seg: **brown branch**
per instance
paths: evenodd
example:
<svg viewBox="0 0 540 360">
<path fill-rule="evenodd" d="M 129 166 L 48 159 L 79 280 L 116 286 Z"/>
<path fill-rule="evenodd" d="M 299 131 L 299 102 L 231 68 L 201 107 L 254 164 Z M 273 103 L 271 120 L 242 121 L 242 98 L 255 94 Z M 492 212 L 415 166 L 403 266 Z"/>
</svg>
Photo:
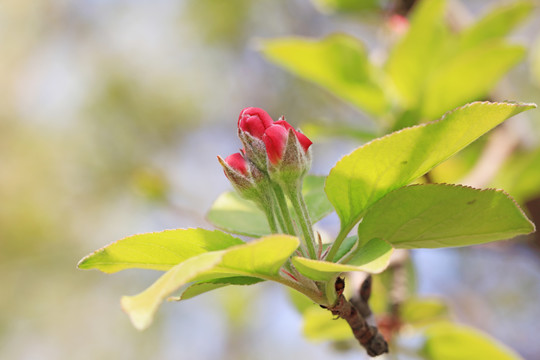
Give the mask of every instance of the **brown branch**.
<svg viewBox="0 0 540 360">
<path fill-rule="evenodd" d="M 339 278 L 336 282 L 336 291 L 338 295 L 336 303 L 327 309 L 334 315 L 346 320 L 352 330 L 355 337 L 358 341 L 366 350 L 369 356 L 377 356 L 388 352 L 388 344 L 376 327 L 368 324 L 365 318 L 372 313 L 367 303 L 371 292 L 371 276 L 369 276 L 362 285 L 359 292 L 359 297 L 349 301 L 343 296 L 343 288 L 344 284 L 343 279 Z"/>
</svg>

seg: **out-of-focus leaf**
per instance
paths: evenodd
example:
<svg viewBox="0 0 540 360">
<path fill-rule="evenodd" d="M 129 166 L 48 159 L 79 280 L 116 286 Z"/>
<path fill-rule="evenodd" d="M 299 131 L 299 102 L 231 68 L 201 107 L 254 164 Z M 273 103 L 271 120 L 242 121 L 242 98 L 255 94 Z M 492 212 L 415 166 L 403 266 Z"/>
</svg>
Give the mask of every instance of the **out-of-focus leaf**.
<svg viewBox="0 0 540 360">
<path fill-rule="evenodd" d="M 324 189 L 326 178 L 326 176 L 321 176 L 309 175 L 304 178 L 303 191 L 304 199 L 310 216 L 314 223 L 315 223 L 322 219 L 334 211 L 334 209 L 327 197 Z"/>
<path fill-rule="evenodd" d="M 312 307 L 315 307 L 320 308 L 319 305 L 315 304 L 312 300 L 303 294 L 291 288 L 288 289 L 289 297 L 293 306 L 297 309 L 299 313 L 304 314 L 304 312 L 308 309 Z"/>
<path fill-rule="evenodd" d="M 77 266 L 81 269 L 97 269 L 107 273 L 111 273 L 130 268 L 139 268 L 159 270 L 169 270 L 174 266 L 190 258 L 207 252 L 223 250 L 236 245 L 245 244 L 242 240 L 220 231 L 211 231 L 203 229 L 179 229 L 175 230 L 167 230 L 160 232 L 140 234 L 125 238 L 108 245 L 83 258 Z"/>
<path fill-rule="evenodd" d="M 254 237 L 264 236 L 271 233 L 267 220 L 263 212 L 253 202 L 243 198 L 235 192 L 226 192 L 219 196 L 212 206 L 207 216 L 209 221 L 217 227 L 228 232 Z M 313 221 L 317 222 L 327 215 L 333 212 L 333 208 L 326 196 L 324 190 L 325 177 L 321 176 L 308 175 L 305 178 L 303 186 L 303 192 L 308 210 Z"/>
<path fill-rule="evenodd" d="M 311 0 L 321 12 L 328 13 L 338 12 L 349 13 L 364 12 L 368 10 L 374 10 L 380 8 L 380 4 L 379 0 L 364 0 L 360 1 L 356 0 Z"/>
<path fill-rule="evenodd" d="M 372 287 L 371 296 L 369 302 L 372 312 L 376 315 L 382 314 L 387 312 L 390 303 L 389 292 L 391 288 L 391 277 L 388 271 L 386 271 L 379 274 L 372 275 Z"/>
<path fill-rule="evenodd" d="M 474 102 L 446 114 L 440 120 L 395 132 L 382 138 L 375 139 L 342 158 L 331 171 L 327 179 L 325 189 L 329 199 L 340 218 L 342 230 L 350 230 L 361 219 L 367 209 L 389 192 L 410 183 L 453 155 L 485 133 L 508 118 L 523 111 L 537 107 L 533 104 Z"/>
<path fill-rule="evenodd" d="M 484 98 L 502 77 L 507 72 L 525 57 L 525 48 L 521 46 L 509 45 L 501 42 L 491 43 L 475 47 L 465 52 L 456 55 L 441 64 L 436 72 L 429 75 L 424 88 L 421 107 L 420 118 L 430 120 L 434 119 L 440 116 L 446 111 L 471 101 Z"/>
<path fill-rule="evenodd" d="M 401 320 L 409 324 L 418 325 L 422 326 L 432 322 L 444 320 L 448 318 L 449 314 L 449 310 L 446 304 L 439 299 L 431 298 L 410 298 L 401 304 L 400 309 L 400 316 Z"/>
<path fill-rule="evenodd" d="M 235 276 L 242 276 L 255 277 L 268 280 L 275 279 L 281 266 L 297 248 L 300 241 L 294 237 L 282 235 L 273 235 L 255 241 L 224 250 L 205 253 L 192 257 L 169 270 L 147 289 L 138 295 L 121 297 L 122 308 L 128 313 L 134 326 L 139 329 L 144 329 L 150 324 L 157 309 L 163 300 L 183 286 L 193 281 L 208 281 L 220 278 L 227 278 Z"/>
<path fill-rule="evenodd" d="M 473 24 L 473 25 L 461 32 L 459 39 L 459 50 L 472 48 L 484 42 L 504 37 L 525 19 L 529 15 L 533 9 L 533 3 L 530 1 L 518 1 L 513 3 L 504 5 L 498 5 L 495 9 Z"/>
<path fill-rule="evenodd" d="M 431 326 L 426 330 L 425 335 L 426 339 L 421 352 L 424 357 L 430 360 L 466 360 L 473 359 L 506 360 L 514 360 L 521 359 L 520 356 L 507 347 L 477 330 L 467 327 L 449 323 L 442 323 Z"/>
<path fill-rule="evenodd" d="M 206 292 L 221 288 L 222 287 L 230 285 L 252 285 L 264 281 L 263 279 L 253 277 L 241 276 L 237 276 L 233 277 L 221 278 L 217 279 L 194 284 L 185 289 L 180 296 L 176 297 L 170 297 L 169 300 L 174 301 L 186 300 Z"/>
<path fill-rule="evenodd" d="M 286 38 L 264 41 L 262 50 L 265 56 L 271 61 L 300 77 L 317 84 L 328 90 L 337 96 L 355 105 L 366 112 L 376 115 L 385 115 L 389 110 L 389 103 L 386 98 L 382 76 L 370 62 L 363 44 L 353 37 L 342 34 L 336 34 L 320 40 L 313 40 L 305 38 Z"/>
<path fill-rule="evenodd" d="M 268 235 L 271 231 L 264 213 L 251 201 L 244 199 L 236 191 L 228 191 L 219 196 L 212 205 L 207 215 L 208 220 L 217 227 L 225 231 L 237 234 L 253 237 Z"/>
<path fill-rule="evenodd" d="M 330 311 L 318 307 L 309 307 L 303 314 L 304 318 L 303 331 L 304 335 L 310 340 L 315 341 L 328 341 L 332 340 L 334 341 L 347 340 L 353 338 L 353 334 L 346 321 L 340 318 L 335 320 Z"/>
<path fill-rule="evenodd" d="M 519 152 L 510 157 L 492 182 L 492 186 L 504 189 L 513 195 L 519 203 L 524 202 L 540 194 L 540 147 L 534 151 L 525 153 Z"/>
<path fill-rule="evenodd" d="M 358 227 L 360 243 L 378 239 L 384 240 L 397 248 L 433 248 L 475 245 L 498 240 L 508 239 L 520 234 L 526 234 L 534 231 L 534 227 L 513 199 L 500 190 L 480 190 L 464 186 L 439 184 L 425 184 L 403 187 L 389 193 L 370 208 Z"/>
<path fill-rule="evenodd" d="M 374 131 L 364 130 L 350 127 L 346 125 L 330 124 L 324 124 L 306 123 L 302 125 L 302 131 L 311 139 L 317 138 L 336 137 L 345 137 L 354 139 L 363 142 L 368 141 L 373 139 L 378 136 Z"/>
<path fill-rule="evenodd" d="M 421 98 L 424 82 L 428 80 L 428 74 L 436 64 L 440 53 L 445 45 L 448 35 L 448 30 L 443 18 L 446 5 L 446 0 L 432 0 L 430 1 L 421 1 L 416 5 L 411 17 L 409 30 L 394 47 L 390 53 L 389 58 L 386 64 L 386 69 L 402 99 L 406 108 L 414 108 Z"/>
<path fill-rule="evenodd" d="M 328 281 L 340 273 L 351 271 L 362 271 L 372 273 L 377 273 L 382 271 L 387 267 L 393 249 L 389 244 L 379 239 L 373 239 L 360 249 L 357 250 L 346 264 L 336 263 L 326 261 L 316 260 L 300 257 L 293 257 L 292 261 L 297 270 L 303 275 L 311 279 L 318 281 Z"/>
</svg>

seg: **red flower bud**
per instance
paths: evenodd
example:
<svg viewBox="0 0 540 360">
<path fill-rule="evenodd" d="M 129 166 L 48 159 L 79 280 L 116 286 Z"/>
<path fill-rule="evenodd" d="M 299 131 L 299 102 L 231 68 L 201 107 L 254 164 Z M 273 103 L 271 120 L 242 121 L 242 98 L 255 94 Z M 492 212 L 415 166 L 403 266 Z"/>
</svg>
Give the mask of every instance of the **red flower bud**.
<svg viewBox="0 0 540 360">
<path fill-rule="evenodd" d="M 284 127 L 288 130 L 292 129 L 293 130 L 301 145 L 303 149 L 307 152 L 309 148 L 312 144 L 312 142 L 308 137 L 301 133 L 295 130 L 287 121 L 283 120 L 279 120 L 275 122 L 274 121 L 274 125 L 280 125 Z"/>
<path fill-rule="evenodd" d="M 272 164 L 276 165 L 280 161 L 283 156 L 287 142 L 289 130 L 286 129 L 286 127 L 278 125 L 274 125 L 267 128 L 264 134 L 263 139 L 265 145 L 268 158 Z"/>
<path fill-rule="evenodd" d="M 248 170 L 246 161 L 243 156 L 239 153 L 235 153 L 226 157 L 225 162 L 228 165 L 233 169 L 239 173 L 245 176 L 248 176 Z"/>
<path fill-rule="evenodd" d="M 263 110 L 259 108 L 249 107 L 242 110 L 239 116 L 238 123 L 238 128 L 243 131 L 248 133 L 254 137 L 260 139 L 263 137 L 265 130 L 273 124 L 272 118 Z"/>
</svg>

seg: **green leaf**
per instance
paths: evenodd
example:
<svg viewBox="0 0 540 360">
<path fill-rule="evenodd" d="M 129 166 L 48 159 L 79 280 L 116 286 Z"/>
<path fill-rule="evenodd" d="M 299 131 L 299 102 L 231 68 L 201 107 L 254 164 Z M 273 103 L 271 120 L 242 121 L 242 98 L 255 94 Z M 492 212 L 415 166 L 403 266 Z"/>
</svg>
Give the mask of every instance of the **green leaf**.
<svg viewBox="0 0 540 360">
<path fill-rule="evenodd" d="M 372 206 L 358 227 L 359 242 L 375 239 L 382 239 L 397 248 L 435 248 L 473 245 L 510 238 L 519 234 L 525 234 L 534 231 L 534 227 L 514 201 L 501 190 L 480 190 L 458 185 L 427 184 L 423 185 L 414 185 L 398 189 L 388 194 Z"/>
<path fill-rule="evenodd" d="M 192 257 L 208 252 L 222 250 L 245 243 L 241 240 L 220 231 L 212 231 L 201 229 L 178 229 L 159 232 L 141 234 L 130 236 L 110 244 L 83 258 L 77 266 L 81 269 L 97 269 L 107 273 L 111 273 L 130 268 L 139 268 L 159 270 L 169 270 L 174 266 Z"/>
<path fill-rule="evenodd" d="M 384 270 L 388 265 L 393 248 L 387 243 L 378 239 L 373 239 L 373 241 L 368 242 L 364 247 L 355 251 L 351 259 L 347 261 L 347 264 L 336 263 L 320 260 L 316 260 L 300 257 L 293 257 L 292 261 L 297 270 L 303 275 L 316 281 L 328 281 L 337 275 L 343 272 L 356 271 L 362 271 L 372 273 L 378 273 Z"/>
<path fill-rule="evenodd" d="M 353 339 L 353 334 L 346 321 L 340 318 L 334 319 L 333 315 L 328 311 L 317 306 L 308 308 L 303 314 L 304 319 L 303 328 L 303 333 L 309 340 L 316 341 L 339 341 Z"/>
<path fill-rule="evenodd" d="M 173 267 L 163 275 L 152 285 L 140 294 L 133 296 L 124 296 L 121 301 L 122 307 L 128 314 L 135 327 L 139 329 L 144 329 L 150 324 L 157 309 L 164 299 L 188 283 L 198 281 L 209 281 L 215 279 L 236 276 L 248 276 L 271 280 L 276 279 L 280 268 L 299 245 L 299 240 L 294 237 L 282 235 L 273 235 L 255 241 L 223 250 L 204 253 L 189 259 Z"/>
<path fill-rule="evenodd" d="M 353 127 L 346 125 L 342 125 L 335 123 L 324 124 L 314 123 L 306 123 L 302 124 L 301 129 L 305 135 L 312 139 L 319 139 L 331 137 L 350 138 L 361 142 L 365 142 L 373 139 L 378 136 L 374 131 Z"/>
<path fill-rule="evenodd" d="M 473 48 L 469 50 L 455 55 L 440 65 L 437 71 L 428 76 L 423 93 L 420 115 L 422 119 L 434 119 L 442 115 L 445 111 L 462 105 L 469 101 L 484 98 L 507 72 L 524 58 L 526 51 L 524 47 L 508 45 L 501 42 L 491 42 Z"/>
<path fill-rule="evenodd" d="M 526 153 L 520 152 L 514 153 L 506 162 L 501 170 L 497 174 L 491 185 L 498 188 L 502 188 L 509 192 L 518 202 L 522 203 L 535 197 L 540 195 L 540 148 Z"/>
<path fill-rule="evenodd" d="M 440 300 L 435 298 L 410 298 L 401 304 L 400 309 L 400 317 L 403 322 L 414 325 L 421 326 L 431 323 L 440 321 L 449 318 L 449 310 L 446 304 Z"/>
<path fill-rule="evenodd" d="M 294 307 L 299 313 L 304 314 L 307 309 L 314 307 L 320 308 L 319 305 L 314 303 L 314 301 L 302 293 L 292 288 L 288 288 L 289 299 Z"/>
<path fill-rule="evenodd" d="M 521 359 L 520 356 L 507 347 L 477 330 L 467 327 L 449 323 L 443 323 L 431 326 L 425 332 L 426 341 L 421 352 L 423 356 L 430 360 L 453 360 L 478 359 L 501 360 L 512 360 Z"/>
<path fill-rule="evenodd" d="M 313 40 L 305 38 L 295 37 L 263 41 L 262 51 L 267 59 L 281 66 L 295 75 L 319 85 L 336 95 L 369 113 L 377 115 L 385 115 L 389 109 L 389 103 L 385 96 L 382 76 L 378 71 L 369 61 L 367 53 L 363 44 L 353 37 L 342 34 L 336 34 L 320 40 Z"/>
<path fill-rule="evenodd" d="M 490 40 L 500 39 L 508 34 L 530 14 L 534 6 L 531 1 L 520 1 L 509 4 L 496 6 L 494 10 L 472 25 L 468 28 L 461 32 L 459 40 L 459 48 L 462 49 L 472 48 Z"/>
<path fill-rule="evenodd" d="M 321 176 L 309 175 L 305 177 L 302 191 L 311 219 L 315 223 L 322 219 L 334 211 L 332 204 L 329 201 L 325 193 L 324 187 L 325 187 L 326 176 Z"/>
<path fill-rule="evenodd" d="M 391 191 L 410 183 L 453 155 L 482 135 L 508 118 L 523 111 L 537 107 L 533 104 L 475 102 L 449 112 L 439 120 L 399 131 L 370 142 L 342 158 L 331 171 L 327 179 L 325 189 L 329 199 L 340 218 L 342 230 L 350 230 L 361 219 L 368 207 Z"/>
<path fill-rule="evenodd" d="M 236 191 L 229 191 L 220 195 L 213 204 L 207 215 L 207 219 L 215 226 L 225 231 L 237 234 L 253 237 L 257 237 L 267 235 L 271 233 L 267 220 L 263 212 L 251 201 L 244 199 Z"/>
<path fill-rule="evenodd" d="M 349 13 L 365 13 L 366 11 L 380 9 L 380 5 L 378 0 L 364 0 L 360 1 L 356 0 L 311 0 L 321 12 L 328 13 L 336 12 Z"/>
<path fill-rule="evenodd" d="M 192 298 L 201 294 L 207 292 L 224 287 L 230 285 L 252 285 L 264 281 L 263 279 L 253 277 L 241 276 L 230 277 L 222 278 L 196 283 L 190 286 L 183 291 L 181 295 L 177 297 L 172 297 L 168 299 L 172 301 L 177 301 L 186 300 Z"/>
<path fill-rule="evenodd" d="M 263 212 L 252 202 L 241 197 L 235 192 L 226 192 L 219 196 L 212 206 L 207 216 L 209 221 L 217 227 L 227 232 L 254 237 L 260 237 L 271 233 L 267 220 Z M 303 192 L 307 207 L 313 221 L 317 222 L 333 211 L 333 207 L 328 200 L 324 192 L 324 187 L 325 177 L 321 176 L 307 175 L 304 180 Z"/>
<path fill-rule="evenodd" d="M 432 0 L 430 1 L 421 1 L 416 5 L 411 17 L 409 30 L 400 40 L 391 51 L 386 65 L 386 69 L 407 108 L 413 108 L 420 100 L 424 82 L 427 80 L 427 74 L 436 66 L 440 53 L 447 43 L 448 35 L 448 29 L 444 20 L 446 1 L 440 0 Z"/>
</svg>

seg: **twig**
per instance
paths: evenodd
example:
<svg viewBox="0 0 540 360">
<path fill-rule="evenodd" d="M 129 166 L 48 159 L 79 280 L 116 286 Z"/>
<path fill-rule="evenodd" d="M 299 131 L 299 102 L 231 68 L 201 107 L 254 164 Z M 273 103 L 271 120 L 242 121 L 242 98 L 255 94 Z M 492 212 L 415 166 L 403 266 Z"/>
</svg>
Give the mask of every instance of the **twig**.
<svg viewBox="0 0 540 360">
<path fill-rule="evenodd" d="M 360 296 L 355 302 L 347 301 L 343 294 L 344 282 L 340 277 L 336 282 L 336 291 L 338 295 L 336 303 L 327 309 L 334 315 L 346 320 L 352 330 L 355 337 L 358 341 L 366 350 L 369 356 L 374 357 L 388 352 L 388 344 L 376 327 L 368 324 L 365 318 L 372 313 L 367 303 L 371 292 L 371 277 L 369 276 L 364 282 L 360 289 Z"/>
</svg>

